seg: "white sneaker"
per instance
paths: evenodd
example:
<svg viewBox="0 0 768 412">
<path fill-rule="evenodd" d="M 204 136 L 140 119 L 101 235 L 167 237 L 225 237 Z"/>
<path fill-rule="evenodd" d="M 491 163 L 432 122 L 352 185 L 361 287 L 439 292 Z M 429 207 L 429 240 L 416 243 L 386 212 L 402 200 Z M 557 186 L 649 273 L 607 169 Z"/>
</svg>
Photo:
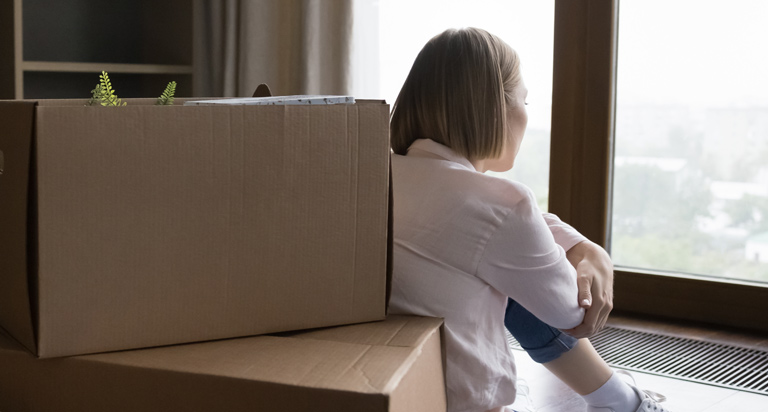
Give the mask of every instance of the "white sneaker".
<svg viewBox="0 0 768 412">
<path fill-rule="evenodd" d="M 617 369 L 615 372 L 629 377 L 632 381 L 632 383 L 627 383 L 635 392 L 641 401 L 641 403 L 635 412 L 672 412 L 664 407 L 659 404 L 665 401 L 666 397 L 664 395 L 648 390 L 642 390 L 637 387 L 634 377 L 627 371 Z M 611 408 L 605 408 L 589 406 L 588 405 L 587 412 L 615 412 L 615 410 Z"/>
<path fill-rule="evenodd" d="M 667 409 L 659 404 L 667 399 L 663 395 L 650 391 L 640 389 L 633 385 L 632 388 L 638 395 L 642 401 L 640 405 L 636 410 L 636 412 L 672 412 L 668 409 Z"/>
<path fill-rule="evenodd" d="M 513 404 L 506 407 L 506 411 L 523 412 L 537 412 L 532 399 L 530 396 L 530 389 L 526 381 L 522 379 L 518 379 L 516 385 L 517 389 L 515 401 Z"/>
</svg>

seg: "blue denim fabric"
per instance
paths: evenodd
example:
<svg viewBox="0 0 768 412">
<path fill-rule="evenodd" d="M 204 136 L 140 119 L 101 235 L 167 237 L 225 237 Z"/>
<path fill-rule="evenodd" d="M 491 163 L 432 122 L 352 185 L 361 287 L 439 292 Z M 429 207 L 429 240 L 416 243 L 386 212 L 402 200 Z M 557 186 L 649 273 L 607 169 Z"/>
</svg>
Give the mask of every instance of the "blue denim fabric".
<svg viewBox="0 0 768 412">
<path fill-rule="evenodd" d="M 545 363 L 558 358 L 564 353 L 572 349 L 576 344 L 578 340 L 544 323 L 512 299 L 508 300 L 504 323 L 507 329 L 526 351 L 531 358 L 538 363 Z"/>
</svg>

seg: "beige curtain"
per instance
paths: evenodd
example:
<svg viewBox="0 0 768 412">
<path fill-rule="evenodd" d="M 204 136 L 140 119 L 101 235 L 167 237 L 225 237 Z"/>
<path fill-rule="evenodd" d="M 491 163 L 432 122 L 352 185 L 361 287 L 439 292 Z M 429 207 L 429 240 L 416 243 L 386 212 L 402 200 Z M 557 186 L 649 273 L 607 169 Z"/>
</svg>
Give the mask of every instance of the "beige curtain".
<svg viewBox="0 0 768 412">
<path fill-rule="evenodd" d="M 195 0 L 194 64 L 195 68 L 194 94 L 199 97 L 250 97 L 259 83 L 268 83 L 274 95 L 309 94 L 348 94 L 350 86 L 350 53 L 352 37 L 352 0 Z"/>
</svg>

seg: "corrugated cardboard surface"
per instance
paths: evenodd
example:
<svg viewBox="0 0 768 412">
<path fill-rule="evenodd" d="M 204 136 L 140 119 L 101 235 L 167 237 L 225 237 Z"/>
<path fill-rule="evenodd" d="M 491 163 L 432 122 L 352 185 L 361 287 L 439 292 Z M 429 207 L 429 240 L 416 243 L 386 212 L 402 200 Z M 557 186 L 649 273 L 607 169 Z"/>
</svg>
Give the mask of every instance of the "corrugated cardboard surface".
<svg viewBox="0 0 768 412">
<path fill-rule="evenodd" d="M 0 144 L 5 154 L 6 171 L 0 178 L 0 221 L 25 221 L 26 202 L 36 202 L 37 233 L 27 234 L 36 240 L 36 272 L 18 264 L 0 272 L 0 283 L 14 286 L 0 296 L 18 301 L 0 307 L 0 324 L 42 358 L 155 346 L 377 320 L 385 317 L 388 171 L 388 105 L 376 102 L 329 106 L 194 107 L 142 105 L 128 98 L 128 106 L 116 108 L 84 107 L 77 101 L 42 101 L 33 111 L 33 123 L 20 115 L 12 133 L 3 133 Z M 23 160 L 24 152 L 5 149 L 11 145 L 32 146 L 37 178 L 25 200 L 21 189 L 6 193 L 5 186 L 25 186 L 13 163 Z M 25 244 L 16 231 L 0 233 L 3 254 L 18 250 Z M 23 102 L 0 104 L 0 112 L 9 113 Z M 30 318 L 36 313 L 38 320 L 35 349 Z M 26 284 L 36 285 L 26 297 L 20 295 Z"/>
<path fill-rule="evenodd" d="M 445 411 L 445 399 L 440 337 L 441 319 L 392 316 L 385 321 L 316 331 L 288 336 L 262 336 L 159 348 L 56 359 L 37 359 L 5 335 L 0 334 L 0 395 L 0 411 L 11 412 L 72 410 L 83 411 L 360 411 Z"/>
</svg>

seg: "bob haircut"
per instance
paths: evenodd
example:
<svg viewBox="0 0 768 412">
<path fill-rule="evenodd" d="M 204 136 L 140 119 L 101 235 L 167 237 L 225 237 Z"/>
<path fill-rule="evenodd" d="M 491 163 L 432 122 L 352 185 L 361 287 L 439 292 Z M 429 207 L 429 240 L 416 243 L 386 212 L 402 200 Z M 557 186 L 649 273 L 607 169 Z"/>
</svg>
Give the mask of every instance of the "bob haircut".
<svg viewBox="0 0 768 412">
<path fill-rule="evenodd" d="M 475 28 L 449 29 L 429 40 L 418 55 L 394 105 L 391 120 L 391 145 L 394 153 L 404 155 L 411 144 L 418 139 L 427 138 L 451 148 L 454 152 L 471 160 L 500 157 L 504 146 L 505 132 L 507 126 L 506 108 L 514 103 L 513 94 L 521 79 L 519 59 L 516 52 L 502 40 L 484 30 Z"/>
</svg>

